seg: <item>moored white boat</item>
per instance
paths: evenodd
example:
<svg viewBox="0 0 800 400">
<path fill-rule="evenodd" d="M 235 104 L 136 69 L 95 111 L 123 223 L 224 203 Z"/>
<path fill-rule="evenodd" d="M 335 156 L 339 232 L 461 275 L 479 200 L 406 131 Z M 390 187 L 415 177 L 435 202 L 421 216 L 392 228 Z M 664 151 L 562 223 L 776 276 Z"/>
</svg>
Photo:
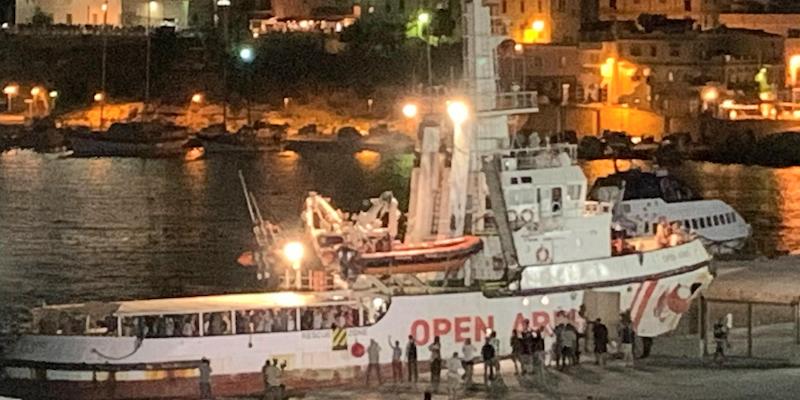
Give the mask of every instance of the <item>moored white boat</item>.
<svg viewBox="0 0 800 400">
<path fill-rule="evenodd" d="M 598 179 L 592 190 L 592 198 L 615 202 L 614 211 L 614 221 L 620 224 L 632 235 L 651 235 L 655 233 L 659 218 L 664 217 L 669 221 L 678 222 L 682 228 L 697 235 L 713 254 L 729 254 L 742 250 L 752 233 L 751 227 L 737 211 L 723 201 L 714 199 L 703 199 L 695 194 L 689 187 L 663 171 L 649 173 L 634 169 Z"/>
<path fill-rule="evenodd" d="M 67 140 L 70 144 L 74 156 L 89 157 L 111 156 L 130 157 L 165 157 L 181 155 L 186 152 L 185 146 L 190 139 L 188 132 L 184 129 L 170 124 L 133 122 L 134 123 L 115 123 L 105 132 L 76 131 L 67 133 Z"/>
</svg>

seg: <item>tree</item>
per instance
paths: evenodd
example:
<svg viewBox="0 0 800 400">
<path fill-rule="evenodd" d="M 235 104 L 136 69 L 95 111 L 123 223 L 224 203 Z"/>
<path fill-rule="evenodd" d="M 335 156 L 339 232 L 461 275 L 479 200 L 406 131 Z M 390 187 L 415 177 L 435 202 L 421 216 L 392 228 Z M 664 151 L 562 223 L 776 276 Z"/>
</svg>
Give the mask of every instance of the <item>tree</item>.
<svg viewBox="0 0 800 400">
<path fill-rule="evenodd" d="M 34 11 L 31 21 L 32 25 L 39 27 L 42 27 L 52 25 L 53 21 L 53 16 L 44 12 L 41 8 L 37 6 Z"/>
</svg>

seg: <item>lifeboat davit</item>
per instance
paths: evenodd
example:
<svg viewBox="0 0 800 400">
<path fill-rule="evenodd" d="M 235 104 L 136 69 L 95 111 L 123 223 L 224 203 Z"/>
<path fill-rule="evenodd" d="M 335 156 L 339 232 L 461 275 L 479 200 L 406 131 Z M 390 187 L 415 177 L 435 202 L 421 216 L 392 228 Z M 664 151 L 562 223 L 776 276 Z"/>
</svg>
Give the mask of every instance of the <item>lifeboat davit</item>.
<svg viewBox="0 0 800 400">
<path fill-rule="evenodd" d="M 354 263 L 359 266 L 362 274 L 377 275 L 407 273 L 443 272 L 460 269 L 469 257 L 482 250 L 483 244 L 480 238 L 473 236 L 463 236 L 463 237 L 405 245 L 395 245 L 391 251 L 364 253 L 358 255 Z"/>
</svg>

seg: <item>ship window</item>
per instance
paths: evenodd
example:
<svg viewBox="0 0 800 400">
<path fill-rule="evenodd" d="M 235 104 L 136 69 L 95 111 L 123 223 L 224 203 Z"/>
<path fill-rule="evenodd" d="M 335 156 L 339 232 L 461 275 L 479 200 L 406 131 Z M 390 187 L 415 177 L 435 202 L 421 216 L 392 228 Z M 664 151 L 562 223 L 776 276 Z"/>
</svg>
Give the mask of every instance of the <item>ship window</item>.
<svg viewBox="0 0 800 400">
<path fill-rule="evenodd" d="M 711 216 L 708 216 L 705 218 L 706 224 L 709 227 L 713 226 L 712 225 L 712 221 Z"/>
<path fill-rule="evenodd" d="M 732 214 L 732 218 L 734 222 L 737 221 L 737 217 L 735 213 L 730 213 Z"/>
<path fill-rule="evenodd" d="M 359 307 L 355 304 L 337 305 L 310 307 L 301 310 L 300 319 L 300 325 L 302 330 L 313 330 L 330 329 L 336 326 L 350 327 L 361 326 L 363 321 L 369 320 L 368 318 L 361 320 L 359 313 Z"/>
<path fill-rule="evenodd" d="M 644 233 L 649 233 L 649 224 L 650 226 L 649 222 L 644 222 Z"/>
<path fill-rule="evenodd" d="M 719 219 L 717 215 L 714 215 L 713 218 L 713 222 L 714 226 L 718 226 L 719 224 Z"/>
<path fill-rule="evenodd" d="M 121 325 L 122 332 L 120 336 L 130 337 L 153 338 L 158 338 L 182 336 L 198 336 L 198 314 L 192 315 L 168 315 L 127 317 L 123 317 Z"/>
<path fill-rule="evenodd" d="M 528 184 L 532 183 L 532 177 L 528 176 L 524 176 L 522 177 L 521 178 L 521 182 L 524 183 L 528 183 Z"/>
<path fill-rule="evenodd" d="M 236 318 L 236 334 L 253 333 L 285 332 L 296 330 L 297 322 L 296 316 L 298 312 L 294 309 L 288 309 L 283 308 L 279 309 L 269 309 L 253 310 L 237 311 Z"/>
<path fill-rule="evenodd" d="M 692 229 L 698 229 L 698 226 L 697 219 L 693 219 L 691 220 L 692 224 Z"/>
<path fill-rule="evenodd" d="M 704 228 L 706 227 L 705 220 L 706 219 L 700 218 L 699 217 L 699 222 L 700 228 Z"/>
<path fill-rule="evenodd" d="M 512 185 L 518 184 L 518 178 L 516 177 L 512 177 L 510 181 Z"/>
<path fill-rule="evenodd" d="M 203 314 L 203 332 L 205 336 L 228 335 L 232 333 L 231 312 L 213 312 L 211 313 Z"/>
<path fill-rule="evenodd" d="M 579 200 L 581 195 L 581 185 L 569 185 L 568 188 L 568 198 L 571 200 Z"/>
<path fill-rule="evenodd" d="M 732 223 L 731 213 L 726 213 L 725 216 L 726 222 L 728 223 Z"/>
<path fill-rule="evenodd" d="M 561 211 L 562 191 L 562 187 L 556 187 L 552 189 L 551 193 L 552 211 L 554 213 L 558 213 Z"/>
</svg>

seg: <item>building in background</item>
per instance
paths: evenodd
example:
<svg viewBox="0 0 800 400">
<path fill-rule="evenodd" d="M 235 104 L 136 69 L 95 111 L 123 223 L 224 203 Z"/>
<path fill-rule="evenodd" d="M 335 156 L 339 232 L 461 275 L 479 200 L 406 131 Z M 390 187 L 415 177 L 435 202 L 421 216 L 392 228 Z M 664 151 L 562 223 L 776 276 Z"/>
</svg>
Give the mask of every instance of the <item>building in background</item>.
<svg viewBox="0 0 800 400">
<path fill-rule="evenodd" d="M 581 20 L 581 1 L 575 0 L 494 0 L 491 14 L 501 21 L 507 34 L 518 43 L 553 43 L 576 44 L 579 39 Z"/>
<path fill-rule="evenodd" d="M 636 20 L 642 14 L 663 15 L 671 19 L 692 19 L 703 29 L 709 29 L 719 26 L 719 18 L 720 6 L 727 0 L 593 0 L 598 2 L 597 6 L 599 19 L 605 21 Z"/>
<path fill-rule="evenodd" d="M 159 26 L 166 25 L 181 29 L 189 26 L 189 0 L 38 0 L 16 0 L 15 24 L 30 24 L 37 10 L 52 17 L 53 24 L 98 26 L 105 24 L 115 27 L 127 27 L 146 26 L 150 20 L 150 26 Z"/>
</svg>

